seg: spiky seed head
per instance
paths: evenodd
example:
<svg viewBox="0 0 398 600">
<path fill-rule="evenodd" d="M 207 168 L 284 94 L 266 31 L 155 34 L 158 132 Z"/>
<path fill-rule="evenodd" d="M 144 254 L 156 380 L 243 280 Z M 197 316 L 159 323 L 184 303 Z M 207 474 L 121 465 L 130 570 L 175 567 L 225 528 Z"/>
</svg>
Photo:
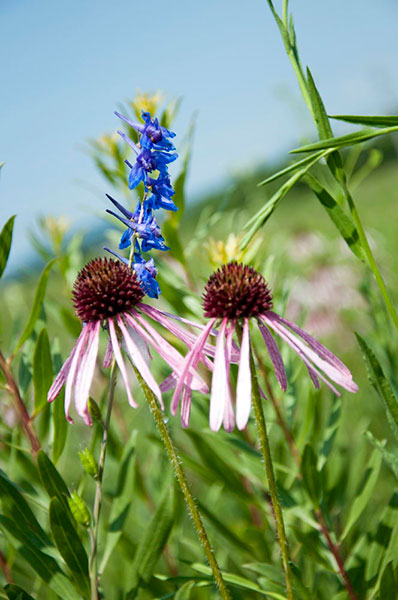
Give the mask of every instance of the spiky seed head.
<svg viewBox="0 0 398 600">
<path fill-rule="evenodd" d="M 73 302 L 77 315 L 82 322 L 101 321 L 127 311 L 143 298 L 144 293 L 134 271 L 122 262 L 104 258 L 97 258 L 90 261 L 80 272 L 75 281 L 73 289 Z"/>
<path fill-rule="evenodd" d="M 272 295 L 265 278 L 252 267 L 231 261 L 213 273 L 206 284 L 203 300 L 205 318 L 219 318 L 238 319 L 246 317 L 255 317 L 272 308 Z"/>
</svg>

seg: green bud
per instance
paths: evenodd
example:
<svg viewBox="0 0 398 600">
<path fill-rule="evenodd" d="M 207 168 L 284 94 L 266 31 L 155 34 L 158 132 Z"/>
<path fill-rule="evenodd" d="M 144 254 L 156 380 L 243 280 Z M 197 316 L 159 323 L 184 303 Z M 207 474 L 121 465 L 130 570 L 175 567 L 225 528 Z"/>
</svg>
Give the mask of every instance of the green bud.
<svg viewBox="0 0 398 600">
<path fill-rule="evenodd" d="M 79 452 L 79 457 L 82 465 L 85 470 L 89 475 L 95 479 L 97 479 L 98 475 L 98 466 L 96 461 L 93 455 L 89 449 L 85 448 L 84 450 Z"/>
<path fill-rule="evenodd" d="M 68 502 L 71 512 L 77 523 L 87 528 L 90 524 L 91 519 L 89 511 L 84 501 L 76 492 L 72 492 L 72 496 L 68 498 Z"/>
<path fill-rule="evenodd" d="M 96 402 L 92 397 L 89 397 L 88 405 L 89 411 L 92 417 L 100 423 L 102 424 L 102 416 L 100 408 Z"/>
</svg>

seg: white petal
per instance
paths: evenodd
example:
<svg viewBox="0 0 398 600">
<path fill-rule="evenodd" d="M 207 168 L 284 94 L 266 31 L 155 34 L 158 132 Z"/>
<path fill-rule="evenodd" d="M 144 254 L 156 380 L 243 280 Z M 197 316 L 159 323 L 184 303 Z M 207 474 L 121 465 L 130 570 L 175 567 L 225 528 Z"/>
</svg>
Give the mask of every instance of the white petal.
<svg viewBox="0 0 398 600">
<path fill-rule="evenodd" d="M 248 319 L 245 319 L 243 331 L 240 355 L 240 360 L 237 383 L 236 404 L 236 423 L 239 430 L 244 429 L 249 419 L 251 404 L 251 395 L 252 391 L 250 365 L 250 348 L 249 327 L 249 323 Z"/>
</svg>

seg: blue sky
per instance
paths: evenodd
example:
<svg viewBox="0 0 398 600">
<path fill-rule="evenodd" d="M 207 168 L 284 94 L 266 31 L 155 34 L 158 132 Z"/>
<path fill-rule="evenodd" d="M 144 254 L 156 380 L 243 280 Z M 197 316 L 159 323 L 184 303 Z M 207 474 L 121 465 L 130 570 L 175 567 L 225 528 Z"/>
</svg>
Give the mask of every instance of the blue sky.
<svg viewBox="0 0 398 600">
<path fill-rule="evenodd" d="M 13 212 L 18 214 L 11 266 L 18 264 L 29 250 L 26 233 L 40 214 L 68 215 L 77 225 L 91 224 L 106 206 L 105 191 L 111 191 L 82 149 L 86 140 L 117 129 L 118 123 L 112 112 L 119 102 L 133 95 L 137 89 L 150 91 L 161 89 L 171 97 L 183 96 L 182 110 L 174 128 L 179 134 L 185 132 L 193 111 L 199 111 L 189 187 L 191 197 L 221 183 L 261 162 L 273 163 L 304 137 L 314 135 L 310 120 L 301 101 L 293 73 L 265 0 L 203 0 L 199 2 L 123 0 L 76 0 L 69 2 L 55 2 L 48 0 L 2 0 L 0 7 L 0 45 L 2 60 L 1 126 L 0 159 L 6 161 L 0 179 L 0 220 L 2 224 Z M 312 0 L 301 2 L 291 0 L 303 63 L 309 65 L 330 113 L 376 114 L 393 110 L 398 104 L 397 44 L 398 4 L 395 0 L 335 0 L 331 2 Z M 344 124 L 334 127 L 337 133 L 344 131 Z"/>
</svg>

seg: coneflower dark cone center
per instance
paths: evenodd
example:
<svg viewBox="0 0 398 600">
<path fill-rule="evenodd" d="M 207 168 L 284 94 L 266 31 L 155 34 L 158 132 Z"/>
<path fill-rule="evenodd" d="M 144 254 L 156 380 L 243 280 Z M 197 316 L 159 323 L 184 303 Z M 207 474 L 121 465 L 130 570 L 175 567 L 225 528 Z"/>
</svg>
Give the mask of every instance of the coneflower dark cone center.
<svg viewBox="0 0 398 600">
<path fill-rule="evenodd" d="M 272 308 L 272 295 L 263 276 L 252 267 L 232 262 L 218 269 L 209 279 L 205 287 L 203 301 L 205 318 L 222 318 L 235 319 L 257 316 Z"/>
<path fill-rule="evenodd" d="M 134 271 L 122 262 L 104 258 L 97 258 L 90 261 L 80 272 L 75 281 L 73 289 L 73 303 L 78 317 L 84 322 L 103 320 L 128 310 L 143 298 L 144 293 Z"/>
</svg>

